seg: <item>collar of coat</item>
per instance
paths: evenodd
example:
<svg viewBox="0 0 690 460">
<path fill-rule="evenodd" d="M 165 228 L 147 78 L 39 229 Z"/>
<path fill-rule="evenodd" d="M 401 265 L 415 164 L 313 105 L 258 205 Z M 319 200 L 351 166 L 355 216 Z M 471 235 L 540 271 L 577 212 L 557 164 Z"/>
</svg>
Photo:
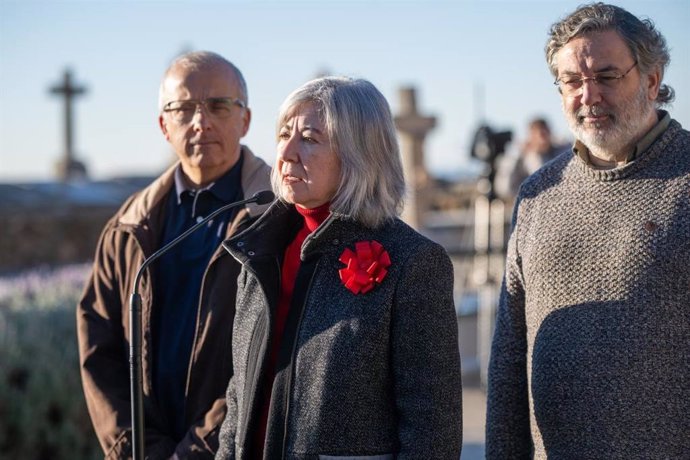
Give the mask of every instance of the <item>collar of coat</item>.
<svg viewBox="0 0 690 460">
<path fill-rule="evenodd" d="M 223 245 L 236 259 L 243 263 L 253 258 L 266 257 L 281 257 L 285 249 L 302 225 L 303 219 L 293 205 L 277 199 L 262 216 L 244 231 L 225 241 Z M 302 261 L 328 253 L 334 252 L 339 255 L 347 246 L 354 246 L 354 242 L 371 239 L 374 231 L 346 216 L 335 213 L 331 213 L 329 217 L 312 233 L 305 240 L 302 246 L 300 256 Z"/>
<path fill-rule="evenodd" d="M 148 186 L 136 195 L 119 219 L 119 224 L 126 225 L 139 225 L 150 218 L 151 210 L 158 206 L 174 185 L 174 172 L 180 162 L 176 162 Z M 268 176 L 270 169 L 264 162 L 254 155 L 248 147 L 241 145 L 241 151 L 243 158 L 241 177 L 241 186 L 245 197 L 251 197 L 254 193 L 264 190 L 269 182 Z M 247 204 L 246 209 L 251 218 L 257 216 L 267 209 L 268 205 L 258 206 L 254 204 Z"/>
</svg>

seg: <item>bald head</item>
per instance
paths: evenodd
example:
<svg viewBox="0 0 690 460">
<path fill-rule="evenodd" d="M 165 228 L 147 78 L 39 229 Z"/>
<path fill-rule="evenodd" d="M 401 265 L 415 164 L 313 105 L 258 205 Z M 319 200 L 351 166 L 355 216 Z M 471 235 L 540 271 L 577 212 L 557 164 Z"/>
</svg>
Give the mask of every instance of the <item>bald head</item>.
<svg viewBox="0 0 690 460">
<path fill-rule="evenodd" d="M 209 72 L 218 73 L 227 72 L 227 77 L 233 86 L 237 87 L 238 92 L 237 97 L 248 106 L 248 94 L 246 82 L 240 70 L 232 63 L 218 54 L 207 51 L 196 51 L 181 55 L 174 60 L 167 69 L 163 76 L 159 91 L 159 110 L 161 111 L 166 103 L 170 101 L 169 96 L 170 94 L 169 87 L 176 84 L 170 80 L 177 80 L 183 75 L 188 75 L 192 73 L 200 73 Z"/>
<path fill-rule="evenodd" d="M 212 182 L 227 172 L 239 159 L 241 152 L 240 139 L 246 135 L 251 119 L 251 111 L 246 105 L 246 87 L 243 77 L 237 68 L 219 55 L 207 52 L 196 52 L 183 55 L 174 61 L 167 70 L 161 83 L 159 96 L 160 112 L 158 116 L 160 129 L 180 160 L 183 173 L 190 184 L 202 186 Z M 176 109 L 164 111 L 165 106 L 172 101 L 195 103 L 195 112 L 186 118 L 175 117 Z M 221 114 L 207 104 L 219 99 L 229 101 L 230 106 L 225 106 Z"/>
</svg>

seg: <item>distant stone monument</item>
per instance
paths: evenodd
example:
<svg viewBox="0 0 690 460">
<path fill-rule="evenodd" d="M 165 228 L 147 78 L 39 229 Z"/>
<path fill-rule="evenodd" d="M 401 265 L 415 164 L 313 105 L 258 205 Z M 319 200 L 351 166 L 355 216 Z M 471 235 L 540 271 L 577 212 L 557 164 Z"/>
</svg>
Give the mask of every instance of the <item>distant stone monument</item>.
<svg viewBox="0 0 690 460">
<path fill-rule="evenodd" d="M 415 89 L 411 87 L 400 88 L 400 113 L 394 119 L 396 127 L 400 135 L 402 160 L 408 191 L 402 216 L 403 220 L 413 227 L 419 229 L 422 223 L 422 214 L 427 208 L 427 195 L 430 178 L 424 164 L 424 140 L 427 135 L 436 125 L 436 118 L 432 116 L 422 116 L 417 110 Z"/>
<path fill-rule="evenodd" d="M 75 158 L 73 147 L 73 125 L 72 102 L 75 97 L 86 93 L 87 89 L 82 86 L 76 86 L 73 82 L 71 72 L 68 68 L 64 73 L 62 84 L 50 87 L 50 93 L 64 97 L 64 150 L 62 156 L 56 164 L 56 173 L 59 180 L 65 182 L 87 178 L 87 171 L 86 166 Z"/>
</svg>

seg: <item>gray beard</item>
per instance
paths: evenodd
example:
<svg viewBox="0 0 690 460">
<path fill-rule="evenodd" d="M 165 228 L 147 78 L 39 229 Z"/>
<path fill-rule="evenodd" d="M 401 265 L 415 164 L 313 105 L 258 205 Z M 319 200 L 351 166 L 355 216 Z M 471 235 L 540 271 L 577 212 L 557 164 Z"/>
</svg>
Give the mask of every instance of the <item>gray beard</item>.
<svg viewBox="0 0 690 460">
<path fill-rule="evenodd" d="M 648 100 L 645 88 L 641 86 L 639 90 L 633 99 L 615 109 L 611 108 L 606 109 L 600 106 L 582 107 L 575 113 L 566 111 L 564 104 L 562 107 L 571 130 L 577 139 L 581 142 L 594 154 L 600 158 L 612 160 L 622 160 L 629 154 L 633 145 L 646 133 L 648 116 L 650 112 L 655 110 L 654 101 Z M 579 118 L 588 114 L 593 115 L 610 114 L 609 127 L 600 127 L 595 124 L 585 125 Z"/>
</svg>

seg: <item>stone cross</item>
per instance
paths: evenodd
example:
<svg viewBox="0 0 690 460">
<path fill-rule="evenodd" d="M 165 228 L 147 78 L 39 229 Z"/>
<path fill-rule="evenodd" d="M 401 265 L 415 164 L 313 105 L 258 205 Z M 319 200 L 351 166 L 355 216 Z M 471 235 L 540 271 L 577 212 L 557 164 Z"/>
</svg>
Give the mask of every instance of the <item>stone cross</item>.
<svg viewBox="0 0 690 460">
<path fill-rule="evenodd" d="M 423 116 L 417 111 L 415 88 L 408 87 L 400 89 L 400 113 L 395 118 L 395 125 L 400 135 L 402 160 L 408 193 L 402 217 L 408 224 L 417 229 L 422 225 L 421 215 L 427 209 L 429 177 L 424 164 L 424 140 L 427 135 L 436 125 L 436 118 L 432 116 Z"/>
<path fill-rule="evenodd" d="M 50 93 L 64 97 L 64 150 L 62 158 L 58 161 L 56 167 L 58 178 L 63 181 L 86 178 L 87 173 L 85 165 L 76 159 L 73 150 L 73 122 L 72 107 L 73 99 L 77 96 L 86 93 L 87 89 L 82 86 L 76 86 L 73 82 L 71 72 L 68 68 L 64 73 L 62 84 L 50 87 Z"/>
</svg>

